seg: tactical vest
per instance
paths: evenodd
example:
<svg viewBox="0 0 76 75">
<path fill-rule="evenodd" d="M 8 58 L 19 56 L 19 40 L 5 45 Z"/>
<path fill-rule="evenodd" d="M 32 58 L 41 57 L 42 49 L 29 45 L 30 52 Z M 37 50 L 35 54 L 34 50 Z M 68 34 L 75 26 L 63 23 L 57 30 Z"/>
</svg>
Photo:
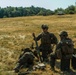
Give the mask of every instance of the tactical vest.
<svg viewBox="0 0 76 75">
<path fill-rule="evenodd" d="M 51 44 L 51 38 L 49 33 L 42 33 L 41 42 L 41 44 Z"/>
</svg>

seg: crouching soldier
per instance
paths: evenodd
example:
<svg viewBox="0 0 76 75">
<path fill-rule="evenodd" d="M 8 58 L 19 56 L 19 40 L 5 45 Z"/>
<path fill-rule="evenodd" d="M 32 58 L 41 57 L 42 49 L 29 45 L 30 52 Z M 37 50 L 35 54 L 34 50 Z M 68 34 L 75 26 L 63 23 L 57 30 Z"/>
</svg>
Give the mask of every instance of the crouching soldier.
<svg viewBox="0 0 76 75">
<path fill-rule="evenodd" d="M 59 36 L 60 36 L 60 41 L 57 45 L 56 49 L 55 54 L 51 54 L 51 58 L 50 63 L 51 69 L 54 70 L 55 62 L 56 59 L 59 58 L 61 59 L 61 63 L 60 67 L 61 71 L 70 71 L 70 60 L 72 57 L 72 56 L 74 49 L 73 41 L 68 37 L 68 33 L 66 31 L 62 31 Z"/>
<path fill-rule="evenodd" d="M 26 68 L 32 66 L 33 66 L 34 62 L 34 57 L 35 59 L 34 53 L 28 48 L 24 49 L 22 49 L 23 52 L 20 56 L 16 66 L 14 69 L 16 73 L 19 72 L 20 69 L 25 66 Z"/>
</svg>

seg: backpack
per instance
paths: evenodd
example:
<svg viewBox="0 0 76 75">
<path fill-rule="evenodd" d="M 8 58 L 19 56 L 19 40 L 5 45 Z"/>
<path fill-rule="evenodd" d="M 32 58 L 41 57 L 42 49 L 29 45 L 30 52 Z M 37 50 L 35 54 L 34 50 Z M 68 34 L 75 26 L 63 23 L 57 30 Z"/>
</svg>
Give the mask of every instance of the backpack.
<svg viewBox="0 0 76 75">
<path fill-rule="evenodd" d="M 66 39 L 61 41 L 62 47 L 61 47 L 63 54 L 73 54 L 74 50 L 74 46 L 72 40 L 70 39 Z"/>
</svg>

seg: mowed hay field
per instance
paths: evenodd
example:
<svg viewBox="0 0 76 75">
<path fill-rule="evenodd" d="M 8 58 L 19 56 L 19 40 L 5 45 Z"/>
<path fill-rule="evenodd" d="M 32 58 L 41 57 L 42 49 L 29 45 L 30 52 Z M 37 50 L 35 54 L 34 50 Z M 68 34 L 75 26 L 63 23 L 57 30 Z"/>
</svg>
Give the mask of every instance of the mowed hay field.
<svg viewBox="0 0 76 75">
<path fill-rule="evenodd" d="M 21 52 L 22 47 L 23 48 L 30 47 L 32 42 L 34 42 L 33 39 L 32 35 L 33 31 L 36 35 L 37 36 L 41 31 L 42 33 L 41 26 L 43 24 L 47 24 L 49 26 L 49 30 L 47 31 L 54 33 L 57 37 L 59 40 L 59 32 L 63 30 L 66 30 L 68 33 L 70 38 L 72 38 L 74 42 L 75 46 L 76 49 L 76 15 L 63 15 L 61 16 L 56 15 L 52 16 L 34 16 L 22 17 L 10 18 L 6 18 L 0 19 L 0 75 L 18 75 L 12 72 L 12 71 L 15 66 L 19 56 Z M 44 71 L 39 71 L 32 75 L 56 75 L 55 74 L 55 73 L 53 74 L 53 72 L 47 68 L 47 70 L 43 72 Z M 60 75 L 59 73 L 58 75 Z"/>
</svg>

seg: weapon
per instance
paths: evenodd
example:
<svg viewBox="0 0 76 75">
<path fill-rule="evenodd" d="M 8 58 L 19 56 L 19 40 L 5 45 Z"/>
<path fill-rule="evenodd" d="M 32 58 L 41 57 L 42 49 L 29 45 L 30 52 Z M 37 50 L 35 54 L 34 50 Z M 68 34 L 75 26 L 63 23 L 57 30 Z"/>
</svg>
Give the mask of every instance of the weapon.
<svg viewBox="0 0 76 75">
<path fill-rule="evenodd" d="M 40 54 L 40 50 L 39 50 L 37 41 L 34 33 L 33 32 L 33 36 L 36 44 L 36 48 L 39 59 L 40 62 L 42 62 L 42 59 Z"/>
<path fill-rule="evenodd" d="M 25 75 L 29 74 L 33 73 L 31 74 L 36 73 L 36 69 L 45 70 L 46 65 L 44 63 L 40 63 L 38 64 L 33 66 L 33 70 L 29 71 L 31 70 L 27 70 L 26 72 L 19 72 L 18 75 Z"/>
<path fill-rule="evenodd" d="M 19 75 L 24 75 L 32 73 L 32 71 L 25 71 L 27 72 L 21 72 L 17 74 Z"/>
</svg>

